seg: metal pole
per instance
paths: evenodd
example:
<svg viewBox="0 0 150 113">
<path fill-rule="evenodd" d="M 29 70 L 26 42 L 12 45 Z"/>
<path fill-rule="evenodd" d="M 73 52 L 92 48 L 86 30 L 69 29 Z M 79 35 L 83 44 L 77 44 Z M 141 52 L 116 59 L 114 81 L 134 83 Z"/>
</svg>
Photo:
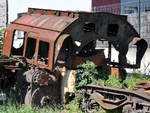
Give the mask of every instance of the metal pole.
<svg viewBox="0 0 150 113">
<path fill-rule="evenodd" d="M 108 46 L 108 57 L 110 60 L 111 63 L 111 51 L 112 53 L 111 48 L 111 43 L 109 41 Z"/>
<path fill-rule="evenodd" d="M 140 29 L 141 25 L 141 17 L 140 6 L 141 2 L 140 4 L 140 0 L 138 0 L 138 32 L 140 36 L 141 32 L 140 30 L 142 29 Z"/>
<path fill-rule="evenodd" d="M 6 26 L 8 26 L 8 0 L 6 0 Z"/>
</svg>

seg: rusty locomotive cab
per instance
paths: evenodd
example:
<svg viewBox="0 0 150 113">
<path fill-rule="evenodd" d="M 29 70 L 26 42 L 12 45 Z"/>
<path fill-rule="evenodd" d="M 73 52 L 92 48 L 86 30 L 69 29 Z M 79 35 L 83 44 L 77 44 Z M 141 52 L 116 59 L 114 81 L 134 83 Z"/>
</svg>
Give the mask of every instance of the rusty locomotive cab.
<svg viewBox="0 0 150 113">
<path fill-rule="evenodd" d="M 10 78 L 14 78 L 16 83 L 16 89 L 18 100 L 28 105 L 37 105 L 44 106 L 47 101 L 52 103 L 51 99 L 55 99 L 65 103 L 65 97 L 68 93 L 73 92 L 74 85 L 75 81 L 75 77 L 74 72 L 79 64 L 81 64 L 87 60 L 93 61 L 95 64 L 101 68 L 107 68 L 108 63 L 112 67 L 120 69 L 129 68 L 139 68 L 143 56 L 147 48 L 147 42 L 143 39 L 141 39 L 139 35 L 133 27 L 133 26 L 128 23 L 126 16 L 123 16 L 100 12 L 101 13 L 85 12 L 79 12 L 63 11 L 49 10 L 29 8 L 27 14 L 22 16 L 14 21 L 6 28 L 3 49 L 2 54 L 6 56 L 11 56 L 11 58 L 6 60 L 1 60 L 1 64 L 3 64 L 6 70 L 14 74 L 2 74 L 0 79 Z M 127 63 L 126 55 L 130 46 L 135 45 L 137 49 L 136 56 L 136 64 L 131 64 Z M 112 52 L 111 49 L 113 46 L 119 53 L 118 57 L 119 61 L 117 62 L 112 62 L 111 57 Z M 104 54 L 104 48 L 97 48 L 97 42 L 107 42 L 106 47 L 108 50 L 108 58 Z"/>
</svg>

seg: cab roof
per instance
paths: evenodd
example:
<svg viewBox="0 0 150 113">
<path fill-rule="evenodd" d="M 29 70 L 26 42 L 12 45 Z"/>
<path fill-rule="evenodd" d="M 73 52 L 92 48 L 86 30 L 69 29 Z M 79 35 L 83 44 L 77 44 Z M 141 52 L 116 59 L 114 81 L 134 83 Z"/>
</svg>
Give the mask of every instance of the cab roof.
<svg viewBox="0 0 150 113">
<path fill-rule="evenodd" d="M 27 26 L 34 27 L 42 29 L 45 29 L 57 32 L 61 32 L 69 25 L 77 19 L 78 17 L 73 18 L 68 16 L 64 16 L 50 15 L 42 14 L 38 13 L 34 12 L 36 13 L 31 13 L 31 14 L 29 13 L 23 16 L 12 22 L 14 24 L 24 25 Z"/>
</svg>

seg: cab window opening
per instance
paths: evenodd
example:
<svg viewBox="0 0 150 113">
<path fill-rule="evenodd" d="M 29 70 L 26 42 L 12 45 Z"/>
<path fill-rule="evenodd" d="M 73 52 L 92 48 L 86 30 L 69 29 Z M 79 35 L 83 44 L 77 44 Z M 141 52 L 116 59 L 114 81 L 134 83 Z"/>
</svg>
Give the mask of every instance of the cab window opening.
<svg viewBox="0 0 150 113">
<path fill-rule="evenodd" d="M 39 43 L 38 58 L 39 60 L 43 62 L 45 63 L 43 64 L 48 64 L 48 60 L 49 48 L 49 43 L 41 41 Z"/>
<path fill-rule="evenodd" d="M 13 34 L 13 40 L 12 44 L 11 53 L 13 55 L 23 55 L 24 46 L 25 36 L 26 32 L 19 30 L 15 30 Z"/>
<path fill-rule="evenodd" d="M 36 44 L 36 39 L 30 38 L 30 36 L 27 40 L 26 48 L 25 57 L 31 59 L 33 58 L 35 52 Z"/>
</svg>

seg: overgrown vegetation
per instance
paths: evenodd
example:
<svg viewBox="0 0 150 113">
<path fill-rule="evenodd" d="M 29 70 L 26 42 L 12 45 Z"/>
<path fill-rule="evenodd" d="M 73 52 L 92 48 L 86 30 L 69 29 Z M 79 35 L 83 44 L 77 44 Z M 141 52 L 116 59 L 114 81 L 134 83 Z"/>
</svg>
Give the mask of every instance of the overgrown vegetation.
<svg viewBox="0 0 150 113">
<path fill-rule="evenodd" d="M 123 87 L 123 83 L 122 85 L 121 80 L 116 78 L 116 75 L 109 75 L 104 72 L 106 71 L 99 68 L 97 68 L 97 67 L 94 63 L 90 61 L 87 61 L 81 65 L 79 65 L 77 70 L 76 73 L 77 77 L 76 82 L 76 88 L 89 84 L 97 84 L 113 87 L 118 87 L 122 88 Z"/>
<path fill-rule="evenodd" d="M 93 62 L 87 61 L 87 62 L 83 64 L 78 66 L 79 69 L 76 71 L 77 78 L 76 79 L 76 86 L 77 88 L 83 86 L 83 85 L 92 84 L 99 84 L 100 81 L 98 81 L 99 78 L 98 73 L 98 69 L 97 71 L 96 66 Z"/>
<path fill-rule="evenodd" d="M 76 71 L 76 76 L 77 74 L 76 81 L 76 88 L 80 87 L 84 85 L 91 84 L 104 84 L 104 81 L 109 79 L 108 78 L 109 76 L 104 72 L 106 71 L 99 68 L 99 70 L 96 65 L 92 62 L 91 61 L 87 61 L 81 65 L 79 65 L 77 70 Z"/>
<path fill-rule="evenodd" d="M 4 28 L 0 28 L 0 51 L 2 48 L 3 42 L 4 32 Z"/>
<path fill-rule="evenodd" d="M 118 87 L 126 89 L 133 90 L 135 85 L 141 80 L 146 80 L 150 81 L 150 77 L 145 75 L 146 74 L 140 74 L 133 72 L 133 73 L 128 75 L 124 81 L 122 81 L 115 76 L 117 75 L 109 75 L 105 73 L 104 72 L 106 71 L 97 68 L 97 67 L 93 62 L 87 61 L 83 64 L 78 66 L 79 69 L 76 72 L 77 78 L 77 82 L 76 84 L 77 88 L 83 86 L 83 85 L 92 84 L 100 84 L 105 86 L 114 87 Z"/>
</svg>

